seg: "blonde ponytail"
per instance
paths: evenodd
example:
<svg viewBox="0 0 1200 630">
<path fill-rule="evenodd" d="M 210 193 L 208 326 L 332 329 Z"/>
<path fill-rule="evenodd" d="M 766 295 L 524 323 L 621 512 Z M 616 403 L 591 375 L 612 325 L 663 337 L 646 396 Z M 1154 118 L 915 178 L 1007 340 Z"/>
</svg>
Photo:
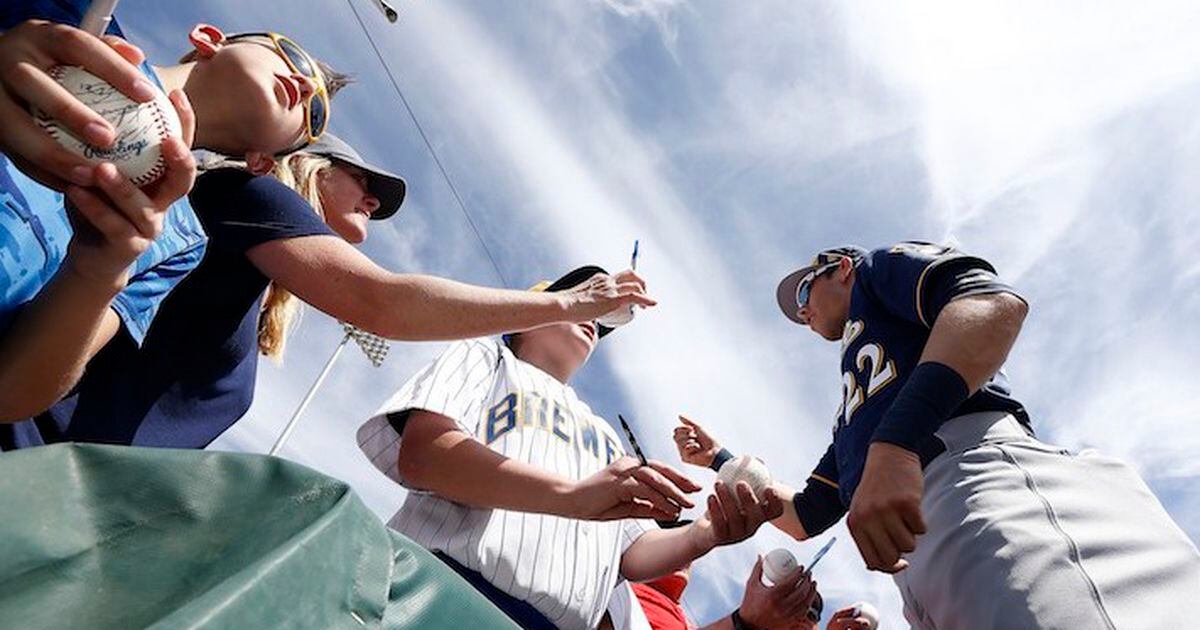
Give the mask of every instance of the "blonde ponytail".
<svg viewBox="0 0 1200 630">
<path fill-rule="evenodd" d="M 272 281 L 269 285 L 260 310 L 258 325 L 258 344 L 260 353 L 281 363 L 289 331 L 299 320 L 300 302 L 288 291 Z M 271 174 L 283 183 L 294 190 L 310 204 L 316 214 L 324 220 L 324 213 L 320 197 L 319 184 L 321 179 L 332 166 L 332 162 L 327 158 L 303 152 L 297 152 L 282 159 L 277 163 Z"/>
</svg>

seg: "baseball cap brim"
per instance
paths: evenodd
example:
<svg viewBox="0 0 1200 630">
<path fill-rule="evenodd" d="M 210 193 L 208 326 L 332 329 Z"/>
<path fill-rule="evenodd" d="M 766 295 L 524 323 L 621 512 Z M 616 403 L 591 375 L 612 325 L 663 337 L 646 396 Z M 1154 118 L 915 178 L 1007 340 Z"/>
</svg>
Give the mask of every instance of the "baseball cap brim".
<svg viewBox="0 0 1200 630">
<path fill-rule="evenodd" d="M 813 264 L 803 267 L 787 275 L 779 284 L 777 288 L 777 302 L 780 309 L 787 318 L 798 324 L 803 324 L 799 317 L 799 306 L 797 302 L 797 290 L 802 280 L 820 265 Z"/>
<path fill-rule="evenodd" d="M 358 168 L 366 175 L 368 191 L 379 200 L 379 207 L 371 216 L 371 220 L 382 220 L 390 217 L 398 212 L 405 198 L 407 188 L 405 180 L 400 176 L 367 162 L 349 145 L 328 130 L 318 141 L 304 150 L 308 152 L 324 156 L 332 160 Z"/>
</svg>

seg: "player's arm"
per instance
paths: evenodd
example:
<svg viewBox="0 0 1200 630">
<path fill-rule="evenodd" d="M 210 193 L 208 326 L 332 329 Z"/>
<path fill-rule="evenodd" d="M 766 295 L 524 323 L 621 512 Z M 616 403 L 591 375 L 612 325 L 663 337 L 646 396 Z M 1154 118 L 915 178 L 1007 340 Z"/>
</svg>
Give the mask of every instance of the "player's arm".
<svg viewBox="0 0 1200 630">
<path fill-rule="evenodd" d="M 422 410 L 411 410 L 405 422 L 399 455 L 398 473 L 406 486 L 433 492 L 447 499 L 473 507 L 554 514 L 566 517 L 596 520 L 627 518 L 675 519 L 681 508 L 693 506 L 685 494 L 700 488 L 671 467 L 655 462 L 643 467 L 631 458 L 625 456 L 591 477 L 576 481 L 496 453 L 463 431 L 448 417 Z"/>
<path fill-rule="evenodd" d="M 718 481 L 714 486 L 714 493 L 708 497 L 707 511 L 701 518 L 684 527 L 648 531 L 640 536 L 621 556 L 621 573 L 626 579 L 637 581 L 652 579 L 669 573 L 706 554 L 714 548 L 742 541 L 753 535 L 763 523 L 780 516 L 783 500 L 769 487 L 761 500 L 755 496 L 748 483 L 739 480 L 736 488 L 730 488 Z"/>
<path fill-rule="evenodd" d="M 184 126 L 185 139 L 171 138 L 162 144 L 167 171 L 163 178 L 145 190 L 139 190 L 110 163 L 96 166 L 96 189 L 87 189 L 72 185 L 66 190 L 74 233 L 67 254 L 54 278 L 22 310 L 0 340 L 0 422 L 18 421 L 46 410 L 69 391 L 79 379 L 87 362 L 114 336 L 120 325 L 112 301 L 126 285 L 129 267 L 161 232 L 165 210 L 191 187 L 195 172 L 194 160 L 188 148 L 195 120 L 180 91 L 172 95 Z"/>
<path fill-rule="evenodd" d="M 895 279 L 905 278 L 904 269 L 921 269 L 914 290 L 904 281 L 892 281 L 892 287 L 878 286 L 876 294 L 898 314 L 915 309 L 918 322 L 932 327 L 920 359 L 872 436 L 862 477 L 852 501 L 848 526 L 868 568 L 893 573 L 908 566 L 900 556 L 916 549 L 917 537 L 927 531 L 920 506 L 923 493 L 923 478 L 918 453 L 922 444 L 976 391 L 1000 369 L 1016 339 L 1028 308 L 1024 301 L 996 278 L 993 268 L 984 260 L 962 256 L 914 264 L 920 257 L 901 253 L 898 258 L 880 259 L 896 268 Z M 905 308 L 897 292 L 911 295 Z"/>
<path fill-rule="evenodd" d="M 381 268 L 344 240 L 333 236 L 322 235 L 274 240 L 248 249 L 247 256 L 260 271 L 307 303 L 336 318 L 384 337 L 408 341 L 464 339 L 526 330 L 550 323 L 588 321 L 628 305 L 653 306 L 656 302 L 646 294 L 645 282 L 633 272 L 596 277 L 569 291 L 547 293 L 487 288 L 421 274 L 396 274 Z"/>
</svg>

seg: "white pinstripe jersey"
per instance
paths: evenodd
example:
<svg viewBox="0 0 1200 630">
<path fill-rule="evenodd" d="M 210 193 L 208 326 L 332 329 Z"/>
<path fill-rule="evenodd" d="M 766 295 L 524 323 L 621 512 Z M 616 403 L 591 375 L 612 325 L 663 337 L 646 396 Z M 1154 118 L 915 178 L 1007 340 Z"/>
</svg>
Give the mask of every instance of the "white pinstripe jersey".
<svg viewBox="0 0 1200 630">
<path fill-rule="evenodd" d="M 574 390 L 531 364 L 518 360 L 507 347 L 488 339 L 458 341 L 408 382 L 358 431 L 359 446 L 376 467 L 403 486 L 396 470 L 400 437 L 387 420 L 387 415 L 417 408 L 452 418 L 461 430 L 499 454 L 578 480 L 599 471 L 625 453 L 614 430 L 575 395 Z M 602 617 L 619 578 L 620 556 L 645 528 L 633 521 L 590 522 L 540 514 L 467 507 L 429 492 L 410 489 L 405 501 L 388 525 L 430 550 L 441 552 L 480 574 L 501 590 L 534 606 L 561 628 L 594 628 Z"/>
</svg>

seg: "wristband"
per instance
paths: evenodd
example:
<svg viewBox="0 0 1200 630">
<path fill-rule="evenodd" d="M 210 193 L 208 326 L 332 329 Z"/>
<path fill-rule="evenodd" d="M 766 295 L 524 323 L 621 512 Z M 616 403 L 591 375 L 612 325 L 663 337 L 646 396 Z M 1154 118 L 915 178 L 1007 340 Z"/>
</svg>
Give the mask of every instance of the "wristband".
<svg viewBox="0 0 1200 630">
<path fill-rule="evenodd" d="M 735 456 L 726 448 L 722 448 L 714 457 L 713 461 L 710 463 L 709 468 L 715 471 L 719 471 L 722 465 Z"/>
<path fill-rule="evenodd" d="M 872 437 L 872 442 L 888 442 L 914 452 L 920 452 L 921 446 L 967 399 L 970 393 L 966 382 L 955 370 L 939 362 L 924 362 L 916 367 L 877 427 Z"/>
<path fill-rule="evenodd" d="M 731 612 L 731 622 L 734 630 L 755 630 L 755 627 L 746 622 L 740 615 L 740 607 Z"/>
</svg>

